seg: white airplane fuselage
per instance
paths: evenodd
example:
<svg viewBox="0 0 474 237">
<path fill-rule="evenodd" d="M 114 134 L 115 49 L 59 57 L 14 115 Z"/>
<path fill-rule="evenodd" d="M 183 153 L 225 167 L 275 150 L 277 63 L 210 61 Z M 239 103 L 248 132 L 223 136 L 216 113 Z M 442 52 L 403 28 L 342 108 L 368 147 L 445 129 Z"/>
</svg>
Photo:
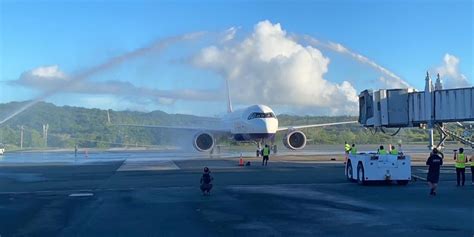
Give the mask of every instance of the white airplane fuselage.
<svg viewBox="0 0 474 237">
<path fill-rule="evenodd" d="M 235 140 L 240 141 L 257 140 L 270 138 L 275 135 L 278 129 L 278 120 L 273 111 L 270 107 L 263 105 L 253 105 L 246 108 L 237 110 L 227 114 L 223 119 L 224 126 L 230 129 L 232 135 Z"/>
</svg>

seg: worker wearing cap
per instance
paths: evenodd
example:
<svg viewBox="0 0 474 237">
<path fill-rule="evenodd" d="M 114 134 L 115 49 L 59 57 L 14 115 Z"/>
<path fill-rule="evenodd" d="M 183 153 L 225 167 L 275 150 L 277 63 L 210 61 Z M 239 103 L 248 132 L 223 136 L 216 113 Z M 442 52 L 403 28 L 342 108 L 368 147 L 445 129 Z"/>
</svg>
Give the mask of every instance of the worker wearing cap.
<svg viewBox="0 0 474 237">
<path fill-rule="evenodd" d="M 454 155 L 455 164 L 457 181 L 457 186 L 464 186 L 465 182 L 465 171 L 466 161 L 466 157 L 464 153 L 464 149 L 463 148 L 459 148 L 459 155 L 455 150 Z"/>
<path fill-rule="evenodd" d="M 385 150 L 383 145 L 382 144 L 379 148 L 378 153 L 380 155 L 387 155 L 388 154 L 386 150 Z"/>
<path fill-rule="evenodd" d="M 392 145 L 391 148 L 390 154 L 393 155 L 398 155 L 399 153 L 397 149 L 396 150 L 395 146 Z"/>
<path fill-rule="evenodd" d="M 213 186 L 211 182 L 212 182 L 213 178 L 210 174 L 210 171 L 208 167 L 204 167 L 204 172 L 202 176 L 200 181 L 201 185 L 200 188 L 204 196 L 205 195 L 210 195 L 210 192 Z"/>
<path fill-rule="evenodd" d="M 352 144 L 352 147 L 350 148 L 350 152 L 352 155 L 356 155 L 357 153 L 357 149 L 355 145 L 356 144 Z"/>
</svg>

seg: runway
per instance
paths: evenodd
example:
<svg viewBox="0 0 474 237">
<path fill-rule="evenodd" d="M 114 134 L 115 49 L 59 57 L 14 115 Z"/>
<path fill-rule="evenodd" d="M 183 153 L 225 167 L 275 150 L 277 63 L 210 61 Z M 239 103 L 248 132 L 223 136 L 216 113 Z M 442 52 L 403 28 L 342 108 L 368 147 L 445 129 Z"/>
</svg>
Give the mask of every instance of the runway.
<svg viewBox="0 0 474 237">
<path fill-rule="evenodd" d="M 7 236 L 358 236 L 419 236 L 470 236 L 474 235 L 472 200 L 474 189 L 470 184 L 471 173 L 467 174 L 467 186 L 460 188 L 455 187 L 455 178 L 450 165 L 443 169 L 438 197 L 429 197 L 426 182 L 419 180 L 404 186 L 381 184 L 362 186 L 346 181 L 344 174 L 344 167 L 340 160 L 322 162 L 307 156 L 288 159 L 284 156 L 270 160 L 269 166 L 261 167 L 259 159 L 245 158 L 252 163 L 250 167 L 239 167 L 235 158 L 199 158 L 153 159 L 153 153 L 143 155 L 143 153 L 130 154 L 131 159 L 121 159 L 124 154 L 118 153 L 112 158 L 104 158 L 86 162 L 8 162 L 0 164 L 0 236 Z M 210 166 L 214 179 L 214 189 L 211 196 L 201 196 L 199 188 L 199 180 L 203 166 Z M 412 170 L 415 175 L 426 177 L 426 167 L 416 165 Z"/>
<path fill-rule="evenodd" d="M 73 150 L 63 150 L 12 152 L 8 151 L 2 156 L 0 156 L 0 166 L 11 163 L 17 164 L 22 163 L 30 164 L 35 163 L 57 163 L 62 164 L 95 162 L 102 161 L 115 161 L 132 160 L 136 161 L 143 160 L 184 160 L 214 158 L 234 158 L 242 155 L 245 157 L 255 157 L 255 149 L 253 146 L 245 147 L 236 146 L 238 147 L 222 147 L 222 152 L 213 154 L 196 152 L 193 148 L 177 150 L 172 149 L 168 150 L 149 150 L 138 148 L 130 148 L 130 150 L 97 150 L 84 148 L 80 148 L 76 156 Z M 307 145 L 303 150 L 289 150 L 280 145 L 277 156 L 296 156 L 300 157 L 309 156 L 328 156 L 339 157 L 343 155 L 343 147 L 339 145 Z M 425 145 L 404 145 L 402 151 L 413 156 L 421 156 L 425 161 L 429 151 Z M 358 145 L 358 152 L 375 152 L 379 145 Z M 449 145 L 445 150 L 452 153 L 452 149 L 458 149 L 457 145 Z"/>
</svg>

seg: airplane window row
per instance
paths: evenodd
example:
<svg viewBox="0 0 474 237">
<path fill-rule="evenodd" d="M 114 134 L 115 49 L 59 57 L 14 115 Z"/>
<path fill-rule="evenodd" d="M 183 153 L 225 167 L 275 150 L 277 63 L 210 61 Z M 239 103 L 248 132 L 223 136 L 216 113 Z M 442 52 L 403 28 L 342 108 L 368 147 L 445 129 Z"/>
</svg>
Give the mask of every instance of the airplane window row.
<svg viewBox="0 0 474 237">
<path fill-rule="evenodd" d="M 259 113 L 255 112 L 251 114 L 250 114 L 248 118 L 248 120 L 250 120 L 256 118 L 274 118 L 275 116 L 272 112 L 266 113 Z"/>
</svg>

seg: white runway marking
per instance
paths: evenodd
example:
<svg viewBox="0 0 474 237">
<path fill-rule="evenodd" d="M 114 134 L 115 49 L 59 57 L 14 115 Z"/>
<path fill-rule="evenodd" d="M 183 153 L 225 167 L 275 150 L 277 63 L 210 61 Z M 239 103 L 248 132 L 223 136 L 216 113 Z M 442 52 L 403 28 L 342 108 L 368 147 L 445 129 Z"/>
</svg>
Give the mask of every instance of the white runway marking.
<svg viewBox="0 0 474 237">
<path fill-rule="evenodd" d="M 442 168 L 440 171 L 440 173 L 445 174 L 456 174 L 456 169 L 454 168 Z M 417 169 L 417 171 L 421 173 L 426 173 L 424 174 L 428 173 L 428 169 Z M 466 168 L 466 174 L 472 173 L 470 171 L 470 167 L 468 168 Z"/>
<path fill-rule="evenodd" d="M 425 181 L 427 181 L 427 179 L 423 177 L 416 175 L 412 174 L 412 178 L 413 177 L 420 180 Z"/>
<path fill-rule="evenodd" d="M 126 160 L 118 169 L 117 171 L 131 171 L 162 170 L 178 170 L 180 169 L 173 161 L 169 160 Z"/>
<path fill-rule="evenodd" d="M 74 194 L 70 194 L 69 197 L 89 197 L 95 195 L 92 193 L 72 193 Z"/>
</svg>

